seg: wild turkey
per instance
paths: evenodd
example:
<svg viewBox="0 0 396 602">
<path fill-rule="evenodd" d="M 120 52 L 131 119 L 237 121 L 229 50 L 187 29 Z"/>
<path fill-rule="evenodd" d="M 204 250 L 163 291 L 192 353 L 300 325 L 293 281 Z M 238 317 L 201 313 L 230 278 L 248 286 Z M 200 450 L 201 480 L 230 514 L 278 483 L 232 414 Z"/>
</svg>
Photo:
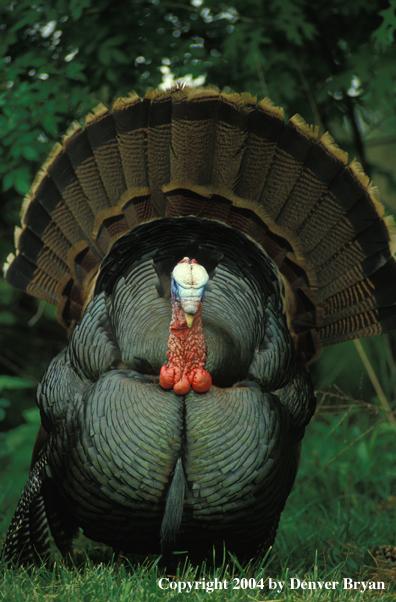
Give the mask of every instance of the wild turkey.
<svg viewBox="0 0 396 602">
<path fill-rule="evenodd" d="M 347 157 L 326 133 L 321 138 L 297 116 L 284 125 L 283 112 L 266 99 L 257 104 L 252 96 L 178 87 L 170 91 L 149 91 L 143 100 L 135 96 L 117 100 L 111 112 L 102 106 L 86 119 L 85 129 L 73 125 L 61 144 L 54 148 L 26 199 L 16 258 L 10 258 L 6 276 L 11 285 L 56 305 L 58 318 L 71 334 L 68 347 L 52 361 L 36 391 L 42 422 L 33 452 L 32 469 L 4 544 L 4 558 L 26 563 L 48 555 L 47 523 L 60 550 L 67 554 L 78 526 L 88 537 L 123 551 L 164 554 L 169 560 L 174 550 L 186 550 L 197 559 L 222 546 L 242 557 L 260 553 L 274 542 L 278 522 L 296 475 L 302 439 L 315 407 L 314 389 L 306 367 L 323 346 L 396 329 L 395 265 L 389 231 L 375 192 L 356 162 L 347 167 Z"/>
</svg>

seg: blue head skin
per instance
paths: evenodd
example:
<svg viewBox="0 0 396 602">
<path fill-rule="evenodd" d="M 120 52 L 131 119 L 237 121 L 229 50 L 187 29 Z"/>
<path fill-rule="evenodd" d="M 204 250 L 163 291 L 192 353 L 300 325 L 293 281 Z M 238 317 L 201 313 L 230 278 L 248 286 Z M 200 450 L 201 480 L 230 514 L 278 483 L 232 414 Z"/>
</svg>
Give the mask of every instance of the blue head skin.
<svg viewBox="0 0 396 602">
<path fill-rule="evenodd" d="M 194 259 L 191 260 L 186 257 L 175 266 L 172 273 L 171 288 L 171 294 L 173 303 L 177 304 L 183 310 L 187 325 L 190 329 L 193 323 L 194 317 L 198 310 L 201 302 L 204 299 L 205 287 L 209 279 L 209 277 L 204 267 L 198 264 Z"/>
</svg>

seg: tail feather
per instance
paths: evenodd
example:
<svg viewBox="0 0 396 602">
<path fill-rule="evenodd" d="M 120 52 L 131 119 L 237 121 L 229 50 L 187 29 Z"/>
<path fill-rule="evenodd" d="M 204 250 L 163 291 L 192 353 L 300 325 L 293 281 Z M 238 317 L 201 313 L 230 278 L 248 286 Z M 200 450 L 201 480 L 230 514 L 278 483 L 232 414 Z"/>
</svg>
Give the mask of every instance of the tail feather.
<svg viewBox="0 0 396 602">
<path fill-rule="evenodd" d="M 274 106 L 270 100 L 266 98 L 251 110 L 249 117 L 249 125 L 242 159 L 234 190 L 237 196 L 257 203 L 262 192 L 272 164 L 278 141 L 284 126 L 283 119 L 284 115 L 283 110 Z"/>
<path fill-rule="evenodd" d="M 175 550 L 182 519 L 186 484 L 186 480 L 183 469 L 181 457 L 177 461 L 171 485 L 167 496 L 164 515 L 161 527 L 161 551 L 166 560 L 170 560 L 172 552 Z"/>
<path fill-rule="evenodd" d="M 331 153 L 322 138 L 316 142 L 312 135 L 311 139 L 311 147 L 304 162 L 303 168 L 287 200 L 276 220 L 278 225 L 297 233 L 301 241 L 301 248 L 305 251 L 308 238 L 300 234 L 305 224 L 309 224 L 321 204 L 328 188 L 344 168 L 344 162 Z M 321 229 L 326 222 L 321 221 Z M 317 227 L 315 231 L 316 237 L 318 233 Z"/>
<path fill-rule="evenodd" d="M 168 182 L 170 178 L 170 153 L 169 149 L 171 142 L 172 116 L 172 99 L 170 93 L 156 93 L 152 92 L 153 96 L 151 102 L 150 110 L 148 114 L 148 136 L 146 141 L 147 145 L 145 150 L 147 158 L 148 186 L 151 192 L 151 203 L 156 215 L 160 216 L 164 216 L 165 210 L 165 200 L 162 189 L 163 184 Z"/>
<path fill-rule="evenodd" d="M 219 220 L 243 231 L 265 249 L 276 264 L 286 282 L 288 322 L 294 332 L 297 347 L 309 359 L 314 353 L 311 342 L 320 338 L 326 344 L 394 328 L 394 302 L 386 279 L 394 274 L 396 262 L 391 253 L 391 223 L 385 219 L 374 190 L 356 162 L 347 165 L 347 157 L 327 134 L 318 139 L 317 132 L 296 116 L 284 125 L 282 109 L 275 108 L 267 98 L 257 104 L 251 96 L 220 93 L 215 89 L 176 88 L 170 91 L 150 90 L 142 100 L 135 95 L 115 102 L 112 112 L 101 106 L 86 120 L 85 130 L 74 124 L 61 144 L 55 147 L 27 197 L 17 259 L 10 262 L 6 277 L 13 285 L 58 305 L 58 316 L 65 326 L 73 327 L 90 297 L 100 263 L 118 237 L 148 220 L 191 215 Z"/>
<path fill-rule="evenodd" d="M 72 214 L 82 233 L 85 240 L 89 241 L 91 232 L 95 217 L 88 202 L 68 156 L 62 146 L 47 166 L 47 173 L 55 185 L 61 197 L 61 206 L 65 205 Z"/>
<path fill-rule="evenodd" d="M 31 193 L 26 197 L 23 224 L 28 225 L 33 229 L 36 224 L 40 224 L 40 228 L 45 236 L 49 229 L 53 227 L 53 224 L 62 232 L 63 238 L 68 241 L 69 248 L 85 238 L 84 234 L 72 212 L 65 203 L 53 180 L 45 172 L 37 185 L 33 185 Z M 56 239 L 54 248 L 57 248 Z"/>
<path fill-rule="evenodd" d="M 77 124 L 73 124 L 69 130 L 64 141 L 64 147 L 77 176 L 92 212 L 95 216 L 103 209 L 110 206 L 109 198 L 106 190 L 103 184 L 101 176 L 90 142 L 88 135 L 88 128 L 82 131 Z"/>
<path fill-rule="evenodd" d="M 44 274 L 55 282 L 60 282 L 68 272 L 68 268 L 67 264 L 50 250 L 39 237 L 36 236 L 29 228 L 25 228 L 21 233 L 19 238 L 18 245 L 20 251 L 30 263 L 37 267 Z"/>
<path fill-rule="evenodd" d="M 206 187 L 211 185 L 215 142 L 216 120 L 220 102 L 215 91 L 209 91 L 206 96 L 197 95 L 197 97 L 192 96 L 189 103 L 186 90 L 182 90 L 175 98 L 172 117 L 172 130 L 170 162 L 172 180 L 177 182 L 188 181 L 197 185 Z"/>
<path fill-rule="evenodd" d="M 250 118 L 253 107 L 252 101 L 247 102 L 241 97 L 219 95 L 217 100 L 212 99 L 213 111 L 216 116 L 213 121 L 208 120 L 208 125 L 205 130 L 210 128 L 209 124 L 213 123 L 212 145 L 210 151 L 206 157 L 206 176 L 207 180 L 204 184 L 219 192 L 234 190 L 239 175 L 246 142 Z M 196 111 L 192 110 L 192 117 L 198 110 L 198 106 Z M 200 105 L 207 101 L 200 100 Z M 188 144 L 188 137 L 186 143 Z"/>
<path fill-rule="evenodd" d="M 27 205 L 23 220 L 25 228 L 29 230 L 41 240 L 55 254 L 62 259 L 66 258 L 72 243 L 66 237 L 62 229 L 56 223 L 45 205 L 41 201 L 40 197 L 36 197 L 35 201 L 32 201 Z M 70 213 L 70 219 L 73 219 Z"/>
<path fill-rule="evenodd" d="M 127 188 L 122 167 L 122 162 L 118 147 L 116 133 L 116 126 L 113 115 L 105 107 L 99 106 L 93 115 L 89 115 L 86 121 L 85 129 L 92 151 L 108 200 L 108 205 L 112 206 L 116 204 L 118 200 Z"/>
<path fill-rule="evenodd" d="M 336 225 L 327 232 L 325 237 L 306 255 L 307 260 L 313 266 L 316 271 L 320 271 L 332 263 L 337 261 L 341 255 L 345 256 L 347 262 L 349 256 L 355 257 L 355 263 L 361 259 L 371 255 L 377 253 L 380 248 L 390 250 L 390 242 L 389 233 L 384 221 L 378 217 L 362 225 L 356 224 L 352 221 L 353 215 L 346 214 Z"/>
<path fill-rule="evenodd" d="M 319 291 L 320 298 L 324 300 L 333 295 L 358 284 L 371 286 L 371 276 L 389 261 L 393 264 L 394 261 L 389 252 L 389 247 L 382 250 L 375 254 L 362 259 L 363 255 L 358 248 L 355 254 L 356 261 L 355 264 L 343 262 L 342 257 L 338 263 L 338 272 L 335 260 L 329 267 L 324 269 L 324 275 L 322 279 L 320 271 L 317 277 L 321 283 Z M 348 272 L 341 273 L 344 268 Z M 349 258 L 345 257 L 346 261 Z M 382 282 L 380 286 L 382 289 Z"/>
<path fill-rule="evenodd" d="M 122 196 L 119 202 L 119 205 L 123 212 L 129 228 L 130 230 L 137 226 L 140 223 L 154 219 L 157 215 L 151 202 L 150 190 L 145 187 L 141 188 L 132 188 L 128 190 L 126 194 Z"/>
<path fill-rule="evenodd" d="M 267 179 L 260 197 L 260 204 L 269 209 L 269 214 L 272 219 L 282 227 L 286 227 L 282 222 L 281 216 L 290 196 L 294 189 L 303 169 L 304 163 L 310 153 L 312 146 L 316 140 L 316 136 L 306 127 L 300 127 L 298 123 L 292 119 L 284 127 L 278 142 Z"/>
<path fill-rule="evenodd" d="M 333 322 L 329 325 L 318 329 L 318 333 L 322 345 L 328 345 L 349 340 L 377 335 L 386 332 L 394 331 L 396 327 L 395 311 L 394 306 L 379 309 L 371 312 L 367 312 Z"/>
<path fill-rule="evenodd" d="M 56 306 L 58 302 L 57 292 L 58 288 L 58 283 L 49 278 L 44 274 L 40 272 L 40 280 L 37 276 L 37 266 L 21 254 L 17 266 L 13 261 L 8 268 L 6 264 L 8 282 L 11 282 L 15 288 L 26 292 Z"/>
<path fill-rule="evenodd" d="M 148 159 L 147 154 L 147 129 L 148 115 L 150 107 L 150 102 L 147 98 L 142 100 L 136 95 L 129 98 L 116 100 L 113 110 L 122 165 L 126 183 L 128 189 L 139 188 L 147 188 L 149 184 L 148 182 L 147 163 Z"/>
</svg>

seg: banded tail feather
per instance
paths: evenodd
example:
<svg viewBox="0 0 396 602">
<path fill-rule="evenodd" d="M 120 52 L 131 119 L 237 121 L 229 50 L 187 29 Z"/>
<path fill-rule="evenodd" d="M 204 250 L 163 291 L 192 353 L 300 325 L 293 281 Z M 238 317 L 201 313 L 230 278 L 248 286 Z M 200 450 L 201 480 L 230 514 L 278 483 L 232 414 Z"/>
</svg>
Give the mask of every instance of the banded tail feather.
<svg viewBox="0 0 396 602">
<path fill-rule="evenodd" d="M 258 104 L 248 95 L 228 95 L 212 89 L 177 88 L 169 92 L 150 91 L 143 100 L 136 96 L 116 101 L 112 112 L 101 106 L 87 118 L 85 129 L 74 124 L 50 156 L 26 200 L 17 256 L 7 269 L 7 280 L 15 286 L 58 306 L 58 317 L 69 329 L 77 322 L 90 298 L 100 263 L 117 238 L 141 223 L 168 216 L 193 215 L 215 219 L 241 230 L 263 247 L 274 261 L 287 282 L 286 289 L 291 298 L 286 304 L 295 309 L 289 323 L 296 336 L 298 349 L 311 359 L 320 345 L 368 335 L 393 329 L 391 292 L 388 297 L 380 290 L 388 281 L 374 276 L 385 265 L 391 279 L 396 272 L 392 255 L 389 217 L 385 222 L 375 190 L 355 162 L 348 166 L 346 154 L 339 150 L 328 133 L 318 139 L 316 130 L 307 126 L 298 115 L 284 125 L 282 111 L 265 99 Z M 311 341 L 310 348 L 304 349 L 307 339 Z M 361 300 L 369 294 L 368 304 Z M 355 317 L 345 320 L 344 314 Z"/>
</svg>

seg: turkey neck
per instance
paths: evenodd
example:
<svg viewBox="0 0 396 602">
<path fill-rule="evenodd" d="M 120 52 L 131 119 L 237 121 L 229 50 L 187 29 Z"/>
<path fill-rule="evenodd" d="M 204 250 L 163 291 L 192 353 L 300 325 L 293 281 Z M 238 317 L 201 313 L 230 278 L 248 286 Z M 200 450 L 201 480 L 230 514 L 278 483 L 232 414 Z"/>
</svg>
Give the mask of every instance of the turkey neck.
<svg viewBox="0 0 396 602">
<path fill-rule="evenodd" d="M 174 386 L 175 393 L 186 394 L 190 389 L 190 380 L 189 376 L 196 371 L 202 371 L 206 361 L 206 348 L 203 334 L 201 312 L 202 314 L 202 301 L 194 318 L 191 328 L 187 325 L 183 310 L 174 301 L 172 304 L 172 317 L 170 325 L 170 333 L 168 341 L 168 350 L 167 354 L 169 365 L 173 366 L 175 371 L 175 379 L 179 379 Z"/>
<path fill-rule="evenodd" d="M 191 367 L 203 367 L 206 360 L 206 349 L 204 341 L 204 336 L 202 328 L 202 320 L 201 316 L 202 310 L 202 301 L 193 320 L 191 328 L 187 325 L 183 310 L 174 303 L 172 303 L 172 316 L 170 326 L 170 334 L 168 342 L 169 350 L 167 355 L 169 360 L 178 354 L 172 350 L 175 344 L 182 352 L 185 359 L 191 362 Z M 191 353 L 195 354 L 193 358 L 189 358 Z"/>
</svg>

